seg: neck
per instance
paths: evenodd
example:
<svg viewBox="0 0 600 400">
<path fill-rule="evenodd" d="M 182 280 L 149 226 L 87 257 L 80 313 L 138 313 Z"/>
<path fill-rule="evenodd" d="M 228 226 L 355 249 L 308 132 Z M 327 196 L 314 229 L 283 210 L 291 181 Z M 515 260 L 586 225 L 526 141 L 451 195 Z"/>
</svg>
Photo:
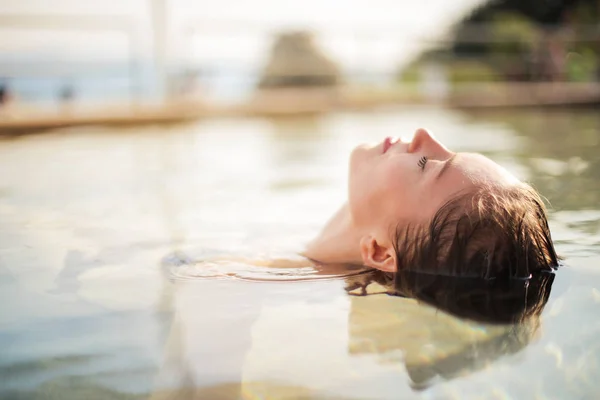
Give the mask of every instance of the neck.
<svg viewBox="0 0 600 400">
<path fill-rule="evenodd" d="M 359 247 L 360 238 L 360 234 L 354 226 L 350 213 L 348 205 L 346 203 L 327 223 L 318 236 L 309 243 L 303 255 L 320 263 L 339 263 L 362 264 L 362 260 Z"/>
</svg>

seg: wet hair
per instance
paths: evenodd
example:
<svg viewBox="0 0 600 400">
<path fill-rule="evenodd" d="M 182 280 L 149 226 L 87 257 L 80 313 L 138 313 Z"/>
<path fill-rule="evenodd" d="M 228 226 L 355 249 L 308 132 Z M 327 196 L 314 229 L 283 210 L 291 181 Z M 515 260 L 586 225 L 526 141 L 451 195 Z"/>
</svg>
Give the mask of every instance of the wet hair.
<svg viewBox="0 0 600 400">
<path fill-rule="evenodd" d="M 541 271 L 552 271 L 558 264 L 558 258 L 553 246 L 543 201 L 534 189 L 524 183 L 509 187 L 500 187 L 483 185 L 471 191 L 460 193 L 445 203 L 428 223 L 423 225 L 408 224 L 395 228 L 395 250 L 398 271 L 416 271 L 424 273 L 462 277 L 492 279 L 503 281 L 528 278 L 533 273 Z"/>
<path fill-rule="evenodd" d="M 407 270 L 392 273 L 375 270 L 368 274 L 349 280 L 346 289 L 350 295 L 361 296 L 384 293 L 392 296 L 407 297 L 429 305 L 454 316 L 488 324 L 518 324 L 527 321 L 536 321 L 536 325 L 550 295 L 555 276 L 554 271 L 538 271 L 523 279 L 488 279 L 480 277 L 471 277 L 444 275 Z M 369 292 L 368 288 L 373 282 L 384 288 L 384 292 L 379 291 Z"/>
<path fill-rule="evenodd" d="M 534 189 L 524 183 L 510 187 L 481 186 L 469 192 L 460 193 L 444 204 L 426 225 L 406 225 L 396 229 L 395 251 L 397 258 L 397 272 L 382 279 L 394 288 L 392 294 L 415 298 L 457 316 L 484 322 L 509 323 L 521 321 L 533 315 L 539 315 L 547 301 L 555 270 L 558 266 L 558 257 L 553 246 L 543 201 Z"/>
<path fill-rule="evenodd" d="M 489 279 L 473 277 L 446 276 L 407 271 L 397 274 L 394 278 L 395 295 L 408 296 L 435 307 L 456 316 L 480 322 L 497 324 L 518 323 L 540 315 L 549 298 L 552 285 L 555 276 L 553 271 L 539 271 L 524 279 Z"/>
</svg>

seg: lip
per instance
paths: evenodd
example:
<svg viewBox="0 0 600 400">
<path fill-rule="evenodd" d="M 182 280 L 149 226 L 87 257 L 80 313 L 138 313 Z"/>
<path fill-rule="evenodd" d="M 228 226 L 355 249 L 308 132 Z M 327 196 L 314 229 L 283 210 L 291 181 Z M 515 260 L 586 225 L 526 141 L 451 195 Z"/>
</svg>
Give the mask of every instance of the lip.
<svg viewBox="0 0 600 400">
<path fill-rule="evenodd" d="M 396 140 L 390 137 L 386 137 L 383 142 L 383 147 L 382 154 L 384 154 L 392 147 Z"/>
</svg>

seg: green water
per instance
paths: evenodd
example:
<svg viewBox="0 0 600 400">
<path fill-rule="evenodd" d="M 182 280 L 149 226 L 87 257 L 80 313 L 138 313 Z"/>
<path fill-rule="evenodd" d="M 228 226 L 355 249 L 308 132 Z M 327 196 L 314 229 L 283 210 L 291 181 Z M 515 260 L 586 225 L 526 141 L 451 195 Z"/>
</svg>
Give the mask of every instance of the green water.
<svg viewBox="0 0 600 400">
<path fill-rule="evenodd" d="M 280 399 L 596 399 L 600 394 L 600 205 L 600 113 L 594 110 L 558 110 L 468 114 L 431 107 L 277 120 L 235 119 L 203 121 L 188 125 L 119 129 L 91 127 L 0 140 L 0 399 Z M 344 200 L 347 157 L 354 144 L 390 136 L 409 136 L 420 126 L 428 127 L 454 151 L 481 151 L 539 189 L 552 206 L 551 227 L 558 251 L 569 265 L 557 274 L 549 301 L 540 320 L 525 326 L 495 327 L 459 320 L 409 300 L 379 295 L 358 297 L 347 294 L 348 279 L 307 282 L 252 283 L 226 280 L 170 281 L 163 265 L 175 253 L 193 257 L 292 257 Z"/>
</svg>

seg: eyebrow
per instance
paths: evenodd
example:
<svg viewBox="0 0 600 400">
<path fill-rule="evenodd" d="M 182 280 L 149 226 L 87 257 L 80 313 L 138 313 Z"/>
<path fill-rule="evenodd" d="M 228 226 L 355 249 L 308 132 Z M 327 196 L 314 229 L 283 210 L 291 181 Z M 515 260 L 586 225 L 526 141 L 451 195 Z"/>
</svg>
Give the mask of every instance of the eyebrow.
<svg viewBox="0 0 600 400">
<path fill-rule="evenodd" d="M 445 172 L 446 173 L 449 169 L 451 165 L 455 160 L 458 154 L 459 153 L 456 153 L 450 157 L 444 164 L 438 173 L 434 180 L 439 181 Z"/>
</svg>

